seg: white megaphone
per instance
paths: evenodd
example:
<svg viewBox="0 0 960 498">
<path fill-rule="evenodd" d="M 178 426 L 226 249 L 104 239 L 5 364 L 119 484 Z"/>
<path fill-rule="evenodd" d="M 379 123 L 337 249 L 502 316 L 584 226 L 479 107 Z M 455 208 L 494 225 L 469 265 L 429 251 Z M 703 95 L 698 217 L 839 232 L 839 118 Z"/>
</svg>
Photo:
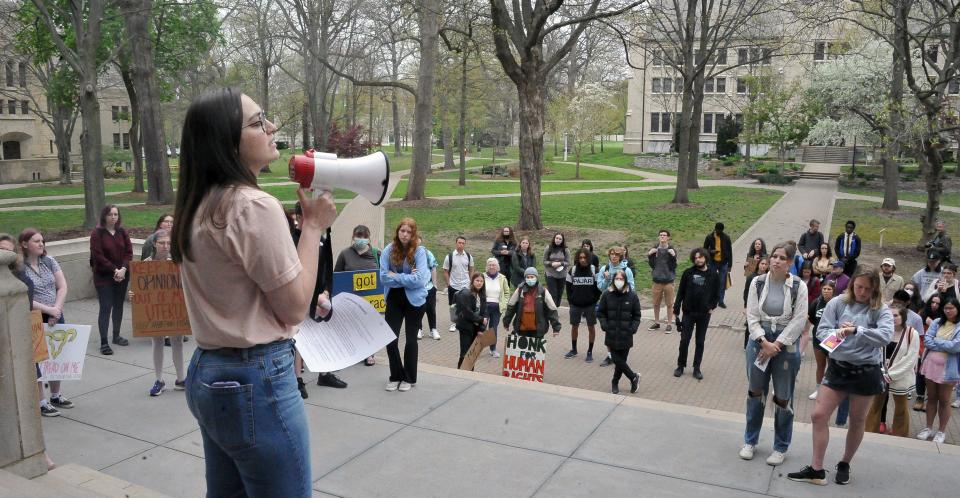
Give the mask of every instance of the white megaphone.
<svg viewBox="0 0 960 498">
<path fill-rule="evenodd" d="M 379 205 L 386 197 L 390 171 L 388 157 L 381 151 L 362 157 L 347 159 L 338 159 L 337 154 L 317 152 L 309 148 L 303 155 L 293 155 L 288 163 L 290 179 L 297 183 L 303 188 L 310 188 L 316 192 L 331 191 L 335 188 L 342 188 L 358 194 L 371 201 L 373 205 Z"/>
</svg>

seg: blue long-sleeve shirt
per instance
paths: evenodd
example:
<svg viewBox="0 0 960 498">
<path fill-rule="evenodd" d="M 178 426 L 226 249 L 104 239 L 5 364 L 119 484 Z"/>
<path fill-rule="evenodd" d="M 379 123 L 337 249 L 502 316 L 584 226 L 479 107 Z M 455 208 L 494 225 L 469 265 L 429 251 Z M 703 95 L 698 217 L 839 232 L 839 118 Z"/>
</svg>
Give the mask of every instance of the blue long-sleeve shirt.
<svg viewBox="0 0 960 498">
<path fill-rule="evenodd" d="M 601 291 L 606 291 L 607 289 L 612 283 L 613 278 L 617 270 L 624 270 L 628 285 L 629 283 L 631 289 L 636 289 L 632 270 L 627 267 L 626 261 L 621 260 L 621 262 L 616 265 L 609 263 L 601 267 L 596 276 L 597 286 Z M 605 278 L 603 274 L 606 270 L 610 274 L 609 278 Z"/>
<path fill-rule="evenodd" d="M 426 285 L 431 278 L 431 274 L 427 259 L 426 250 L 423 246 L 418 247 L 415 253 L 413 267 L 405 259 L 400 267 L 395 266 L 389 261 L 393 248 L 392 242 L 382 252 L 380 258 L 380 277 L 385 289 L 385 298 L 392 289 L 403 288 L 411 305 L 416 306 L 425 305 L 428 292 Z M 413 273 L 413 268 L 418 268 L 416 273 Z M 391 271 L 394 275 L 390 275 Z"/>
<path fill-rule="evenodd" d="M 946 353 L 947 359 L 944 377 L 944 381 L 950 382 L 960 380 L 960 330 L 955 330 L 951 337 L 947 339 L 942 339 L 937 337 L 940 326 L 941 320 L 936 320 L 931 325 L 924 336 L 924 345 L 928 351 L 937 351 Z"/>
<path fill-rule="evenodd" d="M 893 335 L 894 323 L 893 316 L 888 306 L 882 305 L 880 309 L 870 310 L 868 304 L 846 302 L 846 295 L 829 301 L 823 312 L 817 331 L 817 337 L 822 341 L 840 328 L 842 323 L 849 322 L 857 326 L 856 334 L 847 335 L 845 339 L 830 355 L 831 359 L 860 365 L 873 364 L 881 364 L 883 360 L 882 348 L 888 344 Z"/>
</svg>

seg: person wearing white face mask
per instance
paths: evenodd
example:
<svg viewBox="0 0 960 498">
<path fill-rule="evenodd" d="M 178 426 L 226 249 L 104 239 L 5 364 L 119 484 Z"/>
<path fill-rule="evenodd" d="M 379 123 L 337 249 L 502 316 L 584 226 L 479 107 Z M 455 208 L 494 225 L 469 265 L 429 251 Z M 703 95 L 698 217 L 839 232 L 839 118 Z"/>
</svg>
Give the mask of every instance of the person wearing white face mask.
<svg viewBox="0 0 960 498">
<path fill-rule="evenodd" d="M 334 272 L 365 270 L 379 269 L 380 252 L 378 249 L 370 245 L 370 229 L 364 225 L 358 225 L 353 230 L 351 245 L 340 252 L 336 260 L 334 267 Z M 373 366 L 376 358 L 372 355 L 363 362 L 368 366 Z"/>
</svg>

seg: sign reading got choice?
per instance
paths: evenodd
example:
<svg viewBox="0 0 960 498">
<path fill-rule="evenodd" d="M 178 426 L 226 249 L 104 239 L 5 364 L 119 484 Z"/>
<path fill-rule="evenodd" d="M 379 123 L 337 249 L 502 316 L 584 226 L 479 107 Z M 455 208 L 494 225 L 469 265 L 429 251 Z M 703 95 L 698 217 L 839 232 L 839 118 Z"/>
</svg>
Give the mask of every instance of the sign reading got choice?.
<svg viewBox="0 0 960 498">
<path fill-rule="evenodd" d="M 371 304 L 376 311 L 381 314 L 385 314 L 385 302 L 383 288 L 379 276 L 379 270 L 377 269 L 343 272 L 334 272 L 333 277 L 332 296 L 342 293 L 353 294 L 362 298 Z"/>
</svg>

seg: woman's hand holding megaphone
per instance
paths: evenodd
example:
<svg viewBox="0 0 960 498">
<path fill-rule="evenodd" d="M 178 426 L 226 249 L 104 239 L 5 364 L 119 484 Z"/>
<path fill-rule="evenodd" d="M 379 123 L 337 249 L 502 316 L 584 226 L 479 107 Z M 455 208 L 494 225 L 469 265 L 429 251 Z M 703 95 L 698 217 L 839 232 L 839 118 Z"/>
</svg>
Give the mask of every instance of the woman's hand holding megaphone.
<svg viewBox="0 0 960 498">
<path fill-rule="evenodd" d="M 302 229 L 310 228 L 321 231 L 331 227 L 337 216 L 337 212 L 332 193 L 328 191 L 323 192 L 323 194 L 316 198 L 307 190 L 302 188 L 298 188 L 297 193 L 302 210 Z"/>
</svg>

